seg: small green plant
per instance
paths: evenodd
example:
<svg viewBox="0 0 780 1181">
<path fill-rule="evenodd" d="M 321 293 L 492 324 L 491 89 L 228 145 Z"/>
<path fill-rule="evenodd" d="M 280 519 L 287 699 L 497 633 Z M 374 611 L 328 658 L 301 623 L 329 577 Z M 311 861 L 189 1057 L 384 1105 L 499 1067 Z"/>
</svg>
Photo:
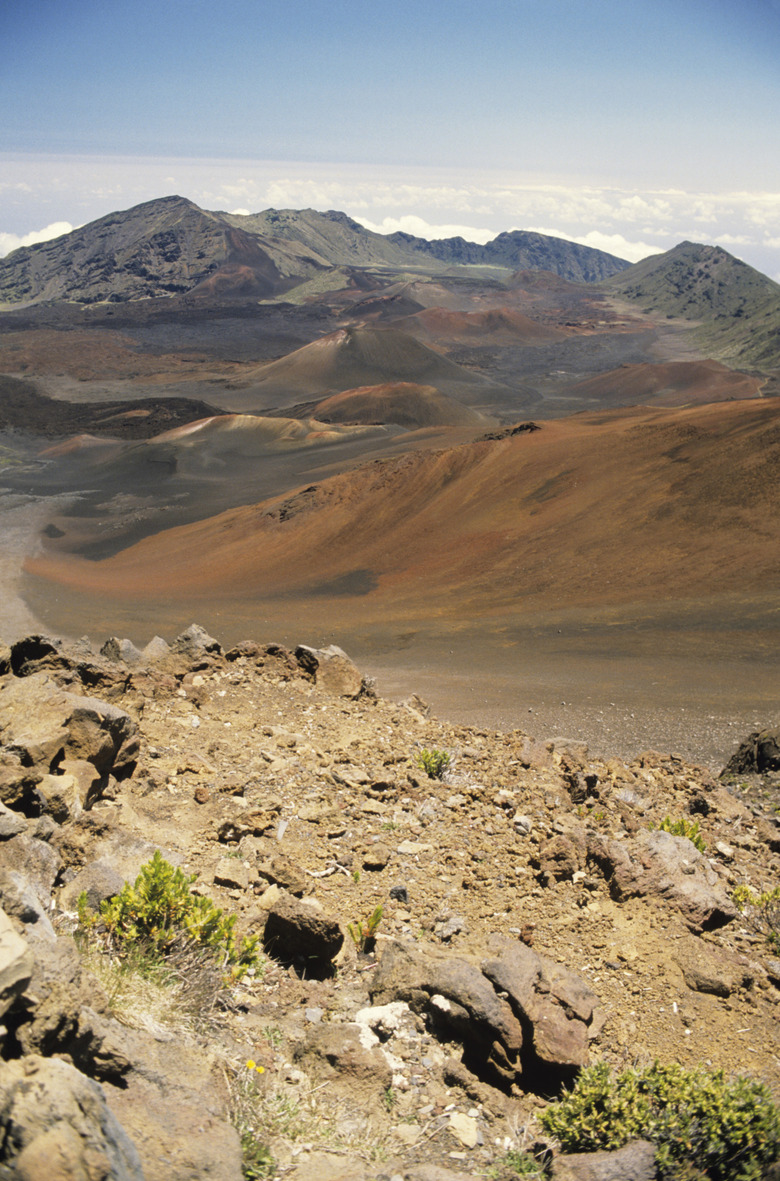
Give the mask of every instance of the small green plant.
<svg viewBox="0 0 780 1181">
<path fill-rule="evenodd" d="M 706 844 L 700 832 L 699 821 L 690 821 L 684 818 L 674 821 L 667 815 L 657 828 L 676 836 L 684 837 L 690 840 L 699 852 L 704 853 L 706 849 Z"/>
<path fill-rule="evenodd" d="M 382 1095 L 382 1101 L 385 1108 L 388 1112 L 392 1112 L 397 1102 L 396 1096 L 392 1086 L 387 1086 Z"/>
<path fill-rule="evenodd" d="M 435 749 L 429 750 L 425 748 L 419 752 L 416 758 L 417 765 L 427 774 L 429 778 L 441 780 L 451 765 L 451 758 L 448 752 Z"/>
<path fill-rule="evenodd" d="M 544 1167 L 536 1157 L 531 1153 L 518 1148 L 509 1150 L 499 1158 L 491 1169 L 488 1175 L 498 1181 L 507 1177 L 516 1176 L 526 1178 L 530 1181 L 544 1181 L 545 1175 Z"/>
<path fill-rule="evenodd" d="M 277 1096 L 273 1096 L 269 1102 L 265 1089 L 260 1087 L 258 1076 L 265 1073 L 253 1060 L 248 1060 L 244 1068 L 227 1074 L 231 1103 L 231 1120 L 240 1137 L 242 1152 L 242 1172 L 246 1181 L 261 1181 L 272 1176 L 276 1170 L 276 1163 L 267 1142 L 277 1129 L 275 1125 L 275 1109 Z"/>
<path fill-rule="evenodd" d="M 733 899 L 748 920 L 754 931 L 765 938 L 774 952 L 780 955 L 780 885 L 756 895 L 749 887 L 740 884 L 733 892 Z"/>
<path fill-rule="evenodd" d="M 722 1072 L 657 1063 L 643 1071 L 627 1070 L 615 1076 L 604 1062 L 584 1070 L 570 1093 L 543 1111 L 539 1117 L 544 1129 L 558 1140 L 565 1152 L 615 1150 L 635 1138 L 648 1138 L 656 1145 L 656 1164 L 660 1181 L 679 1181 L 695 1167 L 710 1181 L 760 1181 L 765 1166 L 774 1161 L 780 1148 L 780 1113 L 765 1085 L 740 1076 L 728 1082 Z"/>
<path fill-rule="evenodd" d="M 261 1181 L 272 1176 L 276 1167 L 276 1163 L 268 1147 L 257 1142 L 251 1130 L 245 1128 L 240 1131 L 242 1154 L 242 1167 L 243 1177 L 248 1181 Z"/>
<path fill-rule="evenodd" d="M 269 1046 L 275 1050 L 279 1049 L 284 1039 L 283 1031 L 277 1026 L 270 1026 L 263 1026 L 262 1034 Z"/>
<path fill-rule="evenodd" d="M 236 981 L 257 964 L 259 936 L 247 936 L 238 943 L 234 931 L 236 916 L 227 916 L 208 899 L 192 894 L 190 888 L 195 879 L 170 865 L 157 850 L 152 859 L 143 866 L 134 884 L 126 883 L 121 892 L 113 898 L 102 903 L 99 917 L 89 911 L 85 893 L 78 898 L 77 908 L 79 927 L 84 932 L 93 931 L 102 923 L 110 948 L 122 957 L 135 947 L 157 959 L 165 959 L 185 944 L 209 953 L 229 969 L 230 978 Z"/>
<path fill-rule="evenodd" d="M 347 929 L 359 952 L 363 954 L 372 951 L 375 941 L 375 935 L 383 916 L 383 907 L 379 904 L 366 920 L 360 920 L 348 924 Z"/>
</svg>

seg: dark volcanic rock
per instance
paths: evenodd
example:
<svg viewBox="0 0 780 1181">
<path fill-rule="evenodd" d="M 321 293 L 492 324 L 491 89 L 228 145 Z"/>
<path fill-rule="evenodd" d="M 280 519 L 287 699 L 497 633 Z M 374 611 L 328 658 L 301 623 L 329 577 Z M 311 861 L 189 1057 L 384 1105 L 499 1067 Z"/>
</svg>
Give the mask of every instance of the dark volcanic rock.
<svg viewBox="0 0 780 1181">
<path fill-rule="evenodd" d="M 760 773 L 768 771 L 780 771 L 780 726 L 753 732 L 742 741 L 738 749 L 721 772 L 721 778 L 748 773 Z"/>
<path fill-rule="evenodd" d="M 313 903 L 298 900 L 286 893 L 276 903 L 268 915 L 264 932 L 264 946 L 268 952 L 278 959 L 291 962 L 304 961 L 314 967 L 318 965 L 320 970 L 337 955 L 343 943 L 344 936 L 337 922 L 325 914 Z"/>
</svg>

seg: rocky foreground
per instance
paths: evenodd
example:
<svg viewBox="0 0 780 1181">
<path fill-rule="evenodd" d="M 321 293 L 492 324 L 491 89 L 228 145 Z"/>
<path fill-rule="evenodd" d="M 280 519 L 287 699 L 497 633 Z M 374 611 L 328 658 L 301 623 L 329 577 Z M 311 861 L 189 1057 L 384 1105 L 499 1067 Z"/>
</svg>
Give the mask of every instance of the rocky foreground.
<svg viewBox="0 0 780 1181">
<path fill-rule="evenodd" d="M 99 653 L 33 636 L 0 651 L 0 1006 L 3 1028 L 0 1073 L 0 1177 L 236 1181 L 243 1175 L 323 1181 L 451 1181 L 472 1176 L 509 1177 L 512 1151 L 533 1151 L 556 1179 L 655 1177 L 652 1151 L 641 1142 L 591 1159 L 563 1155 L 541 1135 L 537 1114 L 587 1063 L 701 1062 L 762 1080 L 780 1097 L 780 961 L 731 898 L 736 885 L 767 891 L 780 881 L 780 828 L 772 750 L 755 737 L 728 781 L 672 755 L 646 751 L 632 762 L 592 760 L 583 744 L 452 726 L 430 717 L 422 701 L 381 701 L 341 651 L 244 643 L 227 652 L 194 625 L 171 645 L 156 639 L 141 653 L 126 641 L 108 640 Z M 237 933 L 261 935 L 266 949 L 256 969 L 226 989 L 186 956 L 167 982 L 134 971 L 77 931 L 77 901 L 83 891 L 95 912 L 158 851 L 197 880 L 192 889 L 238 917 Z M 666 818 L 698 822 L 705 849 L 660 828 Z M 424 751 L 449 755 L 441 780 L 423 770 Z M 374 941 L 358 936 L 379 905 L 383 910 Z"/>
</svg>

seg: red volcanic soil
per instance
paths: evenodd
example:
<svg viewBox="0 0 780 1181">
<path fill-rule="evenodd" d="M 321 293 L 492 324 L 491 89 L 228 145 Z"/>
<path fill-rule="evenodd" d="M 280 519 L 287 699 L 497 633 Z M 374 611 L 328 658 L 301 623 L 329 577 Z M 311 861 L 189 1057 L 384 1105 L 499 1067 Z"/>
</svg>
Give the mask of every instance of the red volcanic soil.
<svg viewBox="0 0 780 1181">
<path fill-rule="evenodd" d="M 649 364 L 625 365 L 569 387 L 568 394 L 581 394 L 583 398 L 596 399 L 603 404 L 607 401 L 617 405 L 634 405 L 650 400 L 654 405 L 671 406 L 693 405 L 735 399 L 751 399 L 757 397 L 766 379 L 734 371 L 715 361 L 702 360 Z"/>
<path fill-rule="evenodd" d="M 375 424 L 395 424 L 411 430 L 435 426 L 476 426 L 493 424 L 494 420 L 441 393 L 433 386 L 404 382 L 390 382 L 379 385 L 363 386 L 336 394 L 324 399 L 292 408 L 289 413 L 297 418 L 302 414 L 327 422 Z"/>
<path fill-rule="evenodd" d="M 350 328 L 331 333 L 276 361 L 260 366 L 245 374 L 244 380 L 251 383 L 251 391 L 242 395 L 244 401 L 251 401 L 254 409 L 276 405 L 285 405 L 305 394 L 321 397 L 326 394 L 402 380 L 435 387 L 445 392 L 476 401 L 492 388 L 491 383 L 446 359 L 408 335 L 390 329 Z"/>
<path fill-rule="evenodd" d="M 486 345 L 511 345 L 538 344 L 563 339 L 569 334 L 559 329 L 538 323 L 519 312 L 506 307 L 495 308 L 485 311 L 467 312 L 453 311 L 440 306 L 422 310 L 395 322 L 394 327 L 429 343 L 440 344 L 480 343 Z"/>
<path fill-rule="evenodd" d="M 356 621 L 370 622 L 409 617 L 467 621 L 551 609 L 715 598 L 731 593 L 775 593 L 780 585 L 780 400 L 714 404 L 680 410 L 636 408 L 547 422 L 537 431 L 369 463 L 293 494 L 152 536 L 111 558 L 95 563 L 72 557 L 42 556 L 28 562 L 27 570 L 56 584 L 126 602 L 194 596 L 210 602 L 264 602 L 292 595 L 298 605 L 345 611 Z"/>
</svg>

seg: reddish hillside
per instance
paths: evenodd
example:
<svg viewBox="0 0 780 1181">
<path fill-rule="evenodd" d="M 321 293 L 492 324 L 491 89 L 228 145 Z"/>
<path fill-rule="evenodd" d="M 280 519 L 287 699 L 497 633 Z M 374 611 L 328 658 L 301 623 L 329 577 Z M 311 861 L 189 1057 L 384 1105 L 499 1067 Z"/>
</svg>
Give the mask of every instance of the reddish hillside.
<svg viewBox="0 0 780 1181">
<path fill-rule="evenodd" d="M 258 367 L 244 378 L 251 382 L 251 390 L 241 395 L 245 408 L 259 409 L 274 406 L 286 406 L 306 395 L 323 395 L 361 387 L 401 381 L 434 386 L 439 390 L 473 405 L 500 391 L 484 378 L 471 373 L 429 349 L 409 335 L 397 331 L 357 328 L 338 330 L 276 361 Z"/>
<path fill-rule="evenodd" d="M 395 322 L 394 326 L 402 331 L 433 344 L 498 344 L 513 345 L 536 344 L 563 339 L 568 335 L 562 330 L 538 323 L 519 312 L 506 307 L 468 313 L 449 310 L 441 307 L 434 307 L 425 309 Z"/>
<path fill-rule="evenodd" d="M 433 452 L 419 452 L 368 464 L 288 497 L 226 512 L 215 518 L 155 535 L 103 562 L 43 557 L 30 561 L 27 569 L 45 578 L 85 591 L 127 600 L 183 595 L 258 603 L 293 594 L 303 610 L 308 599 L 327 615 L 329 588 L 339 587 L 338 609 L 358 621 L 431 615 L 452 620 L 552 607 L 622 604 L 775 590 L 780 581 L 780 402 L 757 400 L 677 410 L 634 409 L 544 423 L 542 429 Z"/>
<path fill-rule="evenodd" d="M 627 406 L 650 402 L 657 405 L 674 406 L 692 405 L 736 399 L 750 399 L 758 396 L 766 379 L 734 371 L 715 361 L 703 361 L 625 365 L 569 387 L 567 393 L 581 395 L 583 400 Z"/>
<path fill-rule="evenodd" d="M 319 401 L 292 408 L 290 413 L 310 415 L 324 422 L 336 423 L 393 424 L 412 430 L 434 426 L 476 426 L 494 424 L 494 420 L 441 393 L 432 386 L 405 382 L 394 382 L 348 390 Z"/>
</svg>

